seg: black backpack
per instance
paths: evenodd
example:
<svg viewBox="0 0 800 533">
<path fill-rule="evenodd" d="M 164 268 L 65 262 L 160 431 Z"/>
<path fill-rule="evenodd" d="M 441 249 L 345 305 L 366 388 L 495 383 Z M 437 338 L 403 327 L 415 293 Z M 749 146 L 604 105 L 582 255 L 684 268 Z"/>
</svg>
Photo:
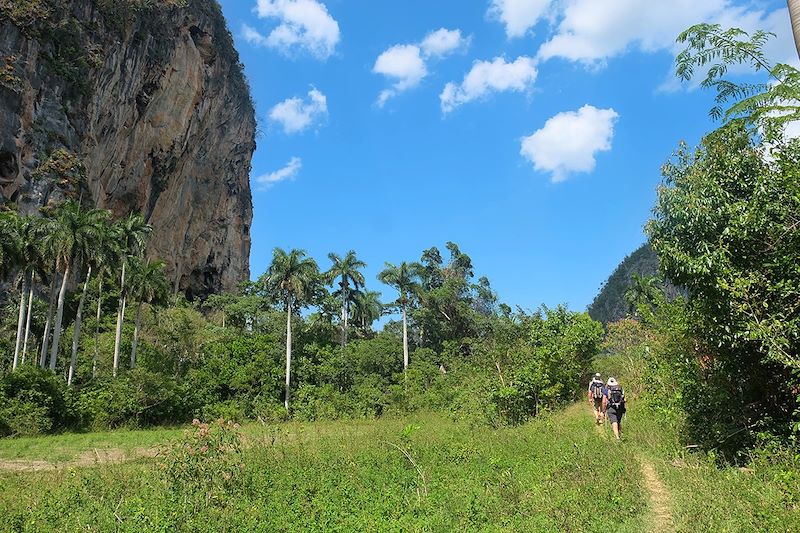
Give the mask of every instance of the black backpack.
<svg viewBox="0 0 800 533">
<path fill-rule="evenodd" d="M 592 392 L 593 399 L 602 399 L 603 395 L 603 386 L 602 382 L 597 381 L 593 381 L 590 388 Z"/>
<path fill-rule="evenodd" d="M 617 411 L 621 411 L 625 409 L 625 400 L 624 393 L 623 389 L 619 386 L 613 386 L 609 388 L 609 406 Z"/>
</svg>

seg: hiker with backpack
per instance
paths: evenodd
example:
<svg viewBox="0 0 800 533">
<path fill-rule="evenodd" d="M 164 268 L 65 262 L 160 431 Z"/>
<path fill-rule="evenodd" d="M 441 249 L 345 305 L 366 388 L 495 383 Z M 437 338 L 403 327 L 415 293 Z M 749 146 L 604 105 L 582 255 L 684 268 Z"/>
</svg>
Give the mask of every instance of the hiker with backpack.
<svg viewBox="0 0 800 533">
<path fill-rule="evenodd" d="M 607 392 L 603 402 L 606 415 L 611 423 L 613 433 L 617 440 L 620 440 L 621 424 L 621 420 L 626 411 L 624 391 L 614 377 L 610 377 L 607 383 Z"/>
<path fill-rule="evenodd" d="M 594 411 L 596 422 L 598 425 L 603 423 L 604 415 L 604 407 L 603 403 L 606 393 L 605 387 L 600 373 L 596 373 L 589 384 L 588 393 L 588 398 L 590 406 L 592 406 Z"/>
</svg>

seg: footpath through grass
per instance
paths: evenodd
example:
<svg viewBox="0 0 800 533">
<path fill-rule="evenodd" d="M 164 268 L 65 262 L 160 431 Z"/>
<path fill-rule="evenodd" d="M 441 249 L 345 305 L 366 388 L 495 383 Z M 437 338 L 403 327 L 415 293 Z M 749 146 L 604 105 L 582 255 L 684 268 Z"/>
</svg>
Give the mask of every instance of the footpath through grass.
<svg viewBox="0 0 800 533">
<path fill-rule="evenodd" d="M 647 499 L 631 447 L 598 438 L 587 407 L 579 405 L 514 429 L 475 428 L 434 415 L 419 415 L 404 420 L 295 424 L 266 428 L 247 426 L 242 472 L 226 492 L 198 501 L 175 491 L 160 467 L 161 458 L 143 459 L 123 464 L 106 464 L 91 468 L 66 468 L 44 472 L 0 472 L 0 513 L 4 518 L 3 528 L 19 531 L 431 531 L 643 531 L 647 529 Z M 171 432 L 152 432 L 171 437 Z"/>
<path fill-rule="evenodd" d="M 633 408 L 626 421 L 627 444 L 636 448 L 653 466 L 659 478 L 669 494 L 674 531 L 683 532 L 709 531 L 722 532 L 800 532 L 800 456 L 786 451 L 755 454 L 753 459 L 747 466 L 717 465 L 713 454 L 695 451 L 681 444 L 678 438 L 678 426 L 653 422 L 657 417 L 643 404 L 638 412 L 634 402 Z"/>
</svg>

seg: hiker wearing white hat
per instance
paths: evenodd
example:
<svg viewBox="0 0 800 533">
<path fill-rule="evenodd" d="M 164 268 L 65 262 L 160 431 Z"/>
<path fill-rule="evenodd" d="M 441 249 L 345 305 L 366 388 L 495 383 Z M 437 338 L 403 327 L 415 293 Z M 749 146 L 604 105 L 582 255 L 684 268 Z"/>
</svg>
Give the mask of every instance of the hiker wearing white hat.
<svg viewBox="0 0 800 533">
<path fill-rule="evenodd" d="M 596 373 L 589 384 L 588 391 L 588 398 L 590 406 L 592 407 L 595 415 L 596 423 L 598 425 L 603 423 L 604 415 L 604 406 L 603 401 L 606 394 L 606 390 L 602 380 L 600 373 Z"/>
<path fill-rule="evenodd" d="M 606 394 L 603 400 L 603 404 L 606 415 L 611 424 L 614 435 L 618 441 L 620 439 L 621 425 L 622 418 L 626 411 L 624 391 L 617 381 L 614 377 L 609 377 L 607 384 L 607 389 Z"/>
</svg>

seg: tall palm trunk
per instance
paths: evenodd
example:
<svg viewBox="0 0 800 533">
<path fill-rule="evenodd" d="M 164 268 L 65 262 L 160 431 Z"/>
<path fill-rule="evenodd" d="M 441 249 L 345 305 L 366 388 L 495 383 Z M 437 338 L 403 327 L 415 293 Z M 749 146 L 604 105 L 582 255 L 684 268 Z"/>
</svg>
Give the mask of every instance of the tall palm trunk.
<svg viewBox="0 0 800 533">
<path fill-rule="evenodd" d="M 342 313 L 341 322 L 342 326 L 341 337 L 341 347 L 343 351 L 345 347 L 347 340 L 347 310 L 346 306 L 347 298 L 347 292 L 345 287 L 343 285 L 342 290 L 342 295 L 343 299 L 342 304 Z"/>
<path fill-rule="evenodd" d="M 79 303 L 76 316 L 73 335 L 71 358 L 67 381 L 67 385 L 70 386 L 71 384 L 76 370 L 77 354 L 80 336 L 80 332 L 82 320 L 82 313 L 90 279 L 92 270 L 91 265 L 88 268 L 83 290 Z"/>
<path fill-rule="evenodd" d="M 408 345 L 407 326 L 407 322 L 406 307 L 404 303 L 402 307 L 403 323 L 403 341 L 404 363 L 404 370 L 408 367 L 409 361 Z"/>
<path fill-rule="evenodd" d="M 126 262 L 123 262 L 122 269 L 120 291 L 121 290 L 117 318 L 113 366 L 113 376 L 116 377 L 119 366 L 120 353 L 120 349 L 126 301 L 126 297 L 124 295 L 124 290 L 126 266 Z"/>
<path fill-rule="evenodd" d="M 13 371 L 18 365 L 23 341 L 24 329 L 24 324 L 28 299 L 28 294 L 30 282 L 30 276 L 31 274 L 27 268 L 23 273 L 23 283 L 22 283 L 17 327 L 15 349 L 12 366 Z"/>
<path fill-rule="evenodd" d="M 46 362 L 46 358 L 52 317 L 52 313 L 55 302 L 57 283 L 58 278 L 56 270 L 54 266 L 49 296 L 48 308 L 43 335 L 39 366 L 44 369 Z"/>
<path fill-rule="evenodd" d="M 29 290 L 29 296 L 25 329 L 24 339 L 22 353 L 21 364 L 25 365 L 30 330 L 31 318 L 32 314 L 33 296 L 33 284 L 31 281 L 31 286 Z"/>
<path fill-rule="evenodd" d="M 51 370 L 55 371 L 58 353 L 65 300 L 66 288 L 70 270 L 70 264 L 68 262 L 63 275 L 61 286 L 59 293 L 56 315 L 53 330 L 53 341 L 51 350 L 50 367 Z"/>
<path fill-rule="evenodd" d="M 135 327 L 132 342 L 130 365 L 131 369 L 135 368 L 136 364 L 137 349 L 141 318 L 142 302 L 139 302 L 137 308 L 135 323 Z"/>
<path fill-rule="evenodd" d="M 291 319 L 292 304 L 290 296 L 287 305 L 287 325 L 286 348 L 286 365 L 285 388 L 285 408 L 289 411 L 291 365 L 291 348 L 292 342 Z"/>
<path fill-rule="evenodd" d="M 95 333 L 94 340 L 94 351 L 92 365 L 92 378 L 96 378 L 97 372 L 97 363 L 99 347 L 99 335 L 101 314 L 102 296 L 102 289 L 103 277 L 101 271 L 99 279 L 98 292 Z"/>
<path fill-rule="evenodd" d="M 800 0 L 787 0 L 787 3 L 789 11 L 792 29 L 794 39 L 799 59 L 800 57 Z"/>
<path fill-rule="evenodd" d="M 346 296 L 344 314 L 344 341 L 346 346 L 348 339 L 349 314 L 349 304 L 348 299 L 347 301 L 348 296 Z"/>
</svg>

